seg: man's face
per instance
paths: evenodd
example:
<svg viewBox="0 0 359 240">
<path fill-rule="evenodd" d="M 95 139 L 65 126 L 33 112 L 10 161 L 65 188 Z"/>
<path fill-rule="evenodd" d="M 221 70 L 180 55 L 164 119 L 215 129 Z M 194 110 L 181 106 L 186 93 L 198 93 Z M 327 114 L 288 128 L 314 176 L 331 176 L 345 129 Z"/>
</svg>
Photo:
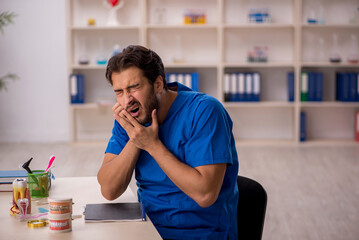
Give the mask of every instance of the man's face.
<svg viewBox="0 0 359 240">
<path fill-rule="evenodd" d="M 140 123 L 144 125 L 152 120 L 151 115 L 152 111 L 158 108 L 158 102 L 154 92 L 154 88 L 152 84 L 143 76 L 142 72 L 139 68 L 135 67 L 130 68 L 125 70 L 120 73 L 112 73 L 113 89 L 116 95 L 117 102 L 133 117 Z"/>
</svg>

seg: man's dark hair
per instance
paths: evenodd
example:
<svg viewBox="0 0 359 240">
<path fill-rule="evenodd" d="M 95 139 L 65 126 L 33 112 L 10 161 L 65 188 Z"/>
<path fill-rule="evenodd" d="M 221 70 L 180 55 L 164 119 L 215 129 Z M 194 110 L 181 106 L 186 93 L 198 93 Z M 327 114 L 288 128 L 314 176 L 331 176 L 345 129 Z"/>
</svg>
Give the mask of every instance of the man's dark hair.
<svg viewBox="0 0 359 240">
<path fill-rule="evenodd" d="M 165 77 L 164 66 L 162 61 L 158 54 L 153 51 L 142 46 L 136 45 L 131 45 L 121 50 L 123 51 L 111 57 L 107 65 L 106 72 L 106 78 L 113 86 L 112 75 L 113 72 L 117 72 L 119 73 L 131 67 L 136 67 L 142 70 L 143 76 L 147 78 L 153 85 L 158 76 L 162 77 L 165 89 L 167 89 L 167 86 Z"/>
</svg>

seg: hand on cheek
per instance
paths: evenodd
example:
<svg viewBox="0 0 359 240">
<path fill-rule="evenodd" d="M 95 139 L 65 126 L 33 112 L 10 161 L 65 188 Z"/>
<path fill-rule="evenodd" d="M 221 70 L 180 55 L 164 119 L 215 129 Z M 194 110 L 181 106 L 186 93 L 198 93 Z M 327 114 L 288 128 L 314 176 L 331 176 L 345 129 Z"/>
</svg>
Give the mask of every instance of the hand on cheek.
<svg viewBox="0 0 359 240">
<path fill-rule="evenodd" d="M 112 108 L 112 110 L 114 114 L 115 115 L 113 115 L 116 120 L 121 124 L 121 119 L 120 114 L 122 110 L 123 112 L 124 108 L 117 102 Z"/>
</svg>

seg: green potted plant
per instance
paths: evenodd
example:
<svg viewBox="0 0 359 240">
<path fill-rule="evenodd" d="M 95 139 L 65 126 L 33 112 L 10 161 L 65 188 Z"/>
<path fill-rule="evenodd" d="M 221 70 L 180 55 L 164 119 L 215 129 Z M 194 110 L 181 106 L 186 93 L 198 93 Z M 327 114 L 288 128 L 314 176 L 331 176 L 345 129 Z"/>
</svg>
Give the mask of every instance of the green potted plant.
<svg viewBox="0 0 359 240">
<path fill-rule="evenodd" d="M 0 31 L 3 35 L 4 33 L 4 27 L 8 25 L 13 23 L 13 19 L 17 16 L 15 13 L 6 11 L 7 12 L 1 12 L 0 15 Z M 0 76 L 0 91 L 3 89 L 7 90 L 6 89 L 7 84 L 10 80 L 14 80 L 18 79 L 18 76 L 16 74 L 12 73 L 9 73 L 3 76 Z"/>
</svg>

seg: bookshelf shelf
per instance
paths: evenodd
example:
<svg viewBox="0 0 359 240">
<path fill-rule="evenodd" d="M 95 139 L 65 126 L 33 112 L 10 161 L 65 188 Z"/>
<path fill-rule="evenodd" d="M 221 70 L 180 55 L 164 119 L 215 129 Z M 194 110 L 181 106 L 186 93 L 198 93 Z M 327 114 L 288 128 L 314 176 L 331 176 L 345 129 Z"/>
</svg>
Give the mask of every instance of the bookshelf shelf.
<svg viewBox="0 0 359 240">
<path fill-rule="evenodd" d="M 295 107 L 295 104 L 294 103 L 275 101 L 262 101 L 260 102 L 225 102 L 224 105 L 227 108 L 291 108 Z"/>
<path fill-rule="evenodd" d="M 345 1 L 333 0 L 323 7 L 327 24 L 307 24 L 306 18 L 312 7 L 322 4 L 322 0 L 271 0 L 267 1 L 225 0 L 171 1 L 161 0 L 128 0 L 118 14 L 120 25 L 115 27 L 106 26 L 108 12 L 98 0 L 67 0 L 69 17 L 68 26 L 69 73 L 77 73 L 84 74 L 86 78 L 86 93 L 88 97 L 84 105 L 70 105 L 71 123 L 70 131 L 73 141 L 107 140 L 96 136 L 108 136 L 95 131 L 98 123 L 88 129 L 79 128 L 76 124 L 81 123 L 81 119 L 99 119 L 110 114 L 110 107 L 99 107 L 100 99 L 113 99 L 113 93 L 104 76 L 106 66 L 95 64 L 101 40 L 104 46 L 103 51 L 110 57 L 114 45 L 118 44 L 122 47 L 132 44 L 141 44 L 154 50 L 161 56 L 167 72 L 180 72 L 197 71 L 200 76 L 200 91 L 211 95 L 220 100 L 233 118 L 235 139 L 240 144 L 299 144 L 308 145 L 317 144 L 354 143 L 352 126 L 354 122 L 353 114 L 359 110 L 359 104 L 355 102 L 335 102 L 335 72 L 359 72 L 359 63 L 353 64 L 347 63 L 347 54 L 351 52 L 350 36 L 355 33 L 359 39 L 359 16 L 356 23 L 349 23 L 350 10 L 358 8 L 358 2 L 354 0 Z M 261 77 L 261 102 L 224 102 L 224 74 L 239 72 L 259 72 Z M 302 71 L 323 71 L 323 102 L 300 102 L 300 79 Z M 183 24 L 183 16 L 187 9 L 205 9 L 206 24 Z M 252 8 L 257 9 L 268 8 L 271 16 L 270 23 L 248 23 L 248 14 Z M 247 53 L 256 46 L 268 46 L 268 62 L 247 62 Z M 342 63 L 331 63 L 327 61 L 331 48 L 333 32 L 339 36 L 339 49 L 342 59 Z M 300 111 L 308 112 L 307 125 L 307 142 L 300 142 Z M 294 102 L 288 102 L 287 72 L 294 72 Z M 91 62 L 87 65 L 79 65 L 78 60 L 82 50 L 82 46 L 86 46 Z M 316 59 L 319 38 L 324 41 L 325 57 L 320 60 Z M 179 62 L 174 61 L 175 55 L 179 50 L 185 59 Z M 87 18 L 96 18 L 96 26 L 87 26 Z M 321 125 L 338 130 L 331 134 L 326 135 L 327 130 Z M 320 124 L 329 119 L 329 124 Z M 176 43 L 180 40 L 180 46 Z"/>
<path fill-rule="evenodd" d="M 358 143 L 352 139 L 350 138 L 346 139 L 311 139 L 300 143 L 304 146 L 310 146 L 308 147 L 315 146 L 327 146 L 334 145 L 336 146 L 341 145 L 345 146 L 350 145 L 357 145 Z"/>
<path fill-rule="evenodd" d="M 174 63 L 168 62 L 164 62 L 165 68 L 217 68 L 217 63 L 195 62 Z"/>
<path fill-rule="evenodd" d="M 248 62 L 227 62 L 223 63 L 224 68 L 225 67 L 231 68 L 229 67 L 246 68 L 283 68 L 294 67 L 294 64 L 290 62 L 268 62 L 258 63 L 252 62 L 254 63 Z"/>
<path fill-rule="evenodd" d="M 96 65 L 92 64 L 86 65 L 73 64 L 71 68 L 75 70 L 86 70 L 86 69 L 90 70 L 90 69 L 94 70 L 98 69 L 96 70 L 104 70 L 106 69 L 106 65 Z"/>
<path fill-rule="evenodd" d="M 317 67 L 334 68 L 359 68 L 359 63 L 354 64 L 352 63 L 343 62 L 339 63 L 323 62 L 304 62 L 300 64 L 302 65 L 300 66 L 305 67 Z"/>
<path fill-rule="evenodd" d="M 75 26 L 70 29 L 73 31 L 98 31 L 109 30 L 113 31 L 122 30 L 139 30 L 140 26 L 130 25 L 123 25 L 121 26 Z"/>
<path fill-rule="evenodd" d="M 356 24 L 304 24 L 303 23 L 302 28 L 307 29 L 329 29 L 334 30 L 341 29 L 358 30 L 359 28 L 359 26 Z"/>
<path fill-rule="evenodd" d="M 105 107 L 112 108 L 115 103 L 116 102 L 109 102 L 103 103 L 99 102 L 97 103 L 93 103 L 77 104 L 73 104 L 72 103 L 71 108 L 75 110 L 88 109 L 97 109 L 103 107 Z"/>
<path fill-rule="evenodd" d="M 155 29 L 164 29 L 162 30 L 171 29 L 194 29 L 198 30 L 203 29 L 217 29 L 217 25 L 211 24 L 175 24 L 171 25 L 161 24 L 149 24 L 146 26 L 148 30 Z"/>
<path fill-rule="evenodd" d="M 345 107 L 350 108 L 359 108 L 359 102 L 346 102 L 328 101 L 325 101 L 321 102 L 302 102 L 300 103 L 301 107 L 312 108 L 341 108 Z"/>
<path fill-rule="evenodd" d="M 293 29 L 295 26 L 292 24 L 271 23 L 264 23 L 258 24 L 252 23 L 254 24 L 225 24 L 224 23 L 223 28 L 228 29 L 262 29 L 260 28 L 267 29 L 265 28 L 272 29 L 277 29 L 275 28 L 282 29 Z"/>
</svg>

